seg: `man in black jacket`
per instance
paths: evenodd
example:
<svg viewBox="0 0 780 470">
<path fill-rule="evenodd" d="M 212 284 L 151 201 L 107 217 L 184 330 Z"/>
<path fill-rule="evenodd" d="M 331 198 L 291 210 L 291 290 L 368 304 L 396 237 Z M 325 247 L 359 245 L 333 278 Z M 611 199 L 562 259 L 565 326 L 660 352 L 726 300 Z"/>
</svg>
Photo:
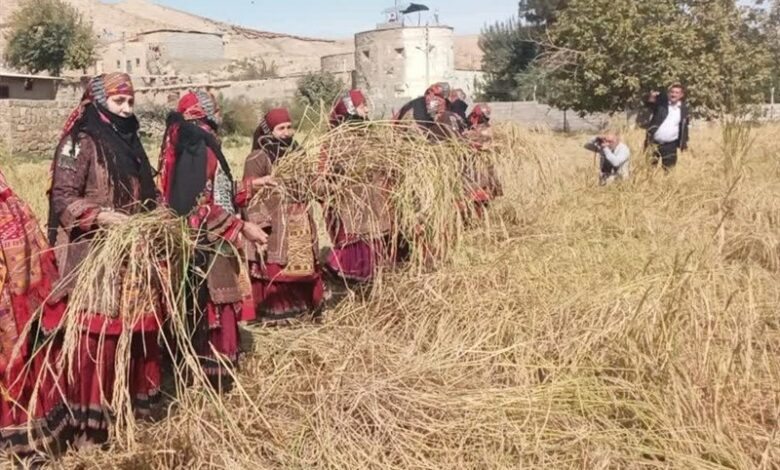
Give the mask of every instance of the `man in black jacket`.
<svg viewBox="0 0 780 470">
<path fill-rule="evenodd" d="M 661 164 L 665 171 L 673 168 L 677 163 L 678 149 L 684 152 L 687 148 L 690 121 L 688 106 L 684 101 L 686 92 L 681 84 L 673 84 L 666 93 L 652 92 L 646 101 L 646 105 L 652 109 L 652 116 L 647 130 L 646 147 L 650 147 L 653 152 L 653 164 Z"/>
</svg>

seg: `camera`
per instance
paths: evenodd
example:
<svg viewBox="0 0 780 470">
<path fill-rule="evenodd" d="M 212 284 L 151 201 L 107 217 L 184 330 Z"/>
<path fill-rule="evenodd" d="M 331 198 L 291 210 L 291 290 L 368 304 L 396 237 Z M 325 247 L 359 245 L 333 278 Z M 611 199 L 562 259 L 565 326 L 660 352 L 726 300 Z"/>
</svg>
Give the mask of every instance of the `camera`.
<svg viewBox="0 0 780 470">
<path fill-rule="evenodd" d="M 604 145 L 605 144 L 605 140 L 601 137 L 596 137 L 594 141 L 595 144 L 600 147 Z"/>
</svg>

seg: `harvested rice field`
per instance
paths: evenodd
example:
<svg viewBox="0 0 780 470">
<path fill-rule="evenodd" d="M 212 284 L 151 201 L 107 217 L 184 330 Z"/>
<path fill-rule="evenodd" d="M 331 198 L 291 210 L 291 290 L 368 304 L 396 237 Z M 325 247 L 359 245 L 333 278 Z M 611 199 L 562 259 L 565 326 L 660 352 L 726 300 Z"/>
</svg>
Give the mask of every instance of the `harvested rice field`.
<svg viewBox="0 0 780 470">
<path fill-rule="evenodd" d="M 703 125 L 692 130 L 691 150 L 681 155 L 679 166 L 668 176 L 649 166 L 641 155 L 642 131 L 626 131 L 624 138 L 633 150 L 631 181 L 599 188 L 594 156 L 581 148 L 587 137 L 508 127 L 499 128 L 498 171 L 505 195 L 494 203 L 484 223 L 466 230 L 446 261 L 434 269 L 411 268 L 386 272 L 373 291 L 351 292 L 336 284 L 323 323 L 281 328 L 246 327 L 243 340 L 248 350 L 238 373 L 239 386 L 214 407 L 214 397 L 194 388 L 170 403 L 166 419 L 134 428 L 132 436 L 117 436 L 111 448 L 70 452 L 52 466 L 65 468 L 138 469 L 376 468 L 415 469 L 573 468 L 780 469 L 780 160 L 775 140 L 780 126 L 748 127 L 733 124 L 723 127 Z M 45 221 L 48 162 L 20 162 L 6 155 L 2 168 L 13 187 Z M 246 143 L 226 149 L 237 174 L 249 149 Z"/>
</svg>

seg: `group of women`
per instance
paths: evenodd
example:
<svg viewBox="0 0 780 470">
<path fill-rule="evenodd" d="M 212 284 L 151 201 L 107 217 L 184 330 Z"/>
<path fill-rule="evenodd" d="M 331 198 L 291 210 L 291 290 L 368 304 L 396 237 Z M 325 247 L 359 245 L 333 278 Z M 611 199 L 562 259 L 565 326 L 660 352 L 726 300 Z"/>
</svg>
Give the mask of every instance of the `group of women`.
<svg viewBox="0 0 780 470">
<path fill-rule="evenodd" d="M 110 405 L 114 393 L 130 393 L 137 418 L 152 417 L 160 404 L 163 354 L 159 343 L 166 320 L 164 309 L 153 303 L 130 323 L 109 304 L 101 311 L 71 307 L 80 336 L 75 360 L 68 361 L 68 371 L 58 370 L 63 346 L 60 333 L 80 266 L 92 248 L 92 241 L 100 231 L 126 222 L 134 215 L 164 207 L 187 222 L 203 248 L 194 255 L 190 272 L 194 281 L 188 306 L 192 313 L 192 344 L 212 385 L 219 390 L 230 386 L 231 369 L 239 360 L 239 322 L 258 321 L 274 325 L 319 312 L 324 295 L 323 268 L 345 281 L 369 282 L 388 256 L 390 225 L 388 183 L 380 174 L 369 184 L 354 189 L 360 201 L 337 197 L 323 209 L 333 247 L 323 265 L 319 263 L 317 233 L 310 205 L 294 197 L 295 188 L 275 191 L 274 167 L 295 148 L 293 122 L 287 109 L 275 108 L 266 113 L 256 130 L 241 180 L 234 177 L 219 140 L 220 109 L 213 95 L 202 90 L 186 93 L 168 118 L 156 172 L 139 139 L 139 123 L 133 112 L 134 92 L 130 76 L 115 72 L 94 77 L 88 84 L 81 102 L 64 125 L 52 165 L 52 183 L 49 192 L 48 241 L 30 208 L 18 198 L 0 173 L 0 416 L 0 450 L 19 456 L 55 452 L 63 442 L 78 446 L 105 442 L 112 417 Z M 424 96 L 425 109 L 416 125 L 434 142 L 447 138 L 465 138 L 478 148 L 489 138 L 489 107 L 477 106 L 465 120 L 453 112 L 446 85 L 436 84 Z M 332 128 L 368 119 L 367 98 L 354 89 L 338 99 L 329 118 Z M 129 374 L 122 382 L 129 390 L 115 390 L 119 337 L 131 334 Z M 324 176 L 331 171 L 327 149 L 323 149 L 320 170 Z M 251 288 L 241 281 L 248 272 Z M 249 264 L 242 269 L 242 256 Z"/>
</svg>

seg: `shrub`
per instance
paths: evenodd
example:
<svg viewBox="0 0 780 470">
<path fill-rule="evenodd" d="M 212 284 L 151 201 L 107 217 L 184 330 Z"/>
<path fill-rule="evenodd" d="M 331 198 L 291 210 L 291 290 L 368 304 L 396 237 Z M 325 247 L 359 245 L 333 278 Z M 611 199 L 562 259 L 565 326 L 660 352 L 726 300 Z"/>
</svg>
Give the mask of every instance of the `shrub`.
<svg viewBox="0 0 780 470">
<path fill-rule="evenodd" d="M 259 117 L 262 111 L 256 103 L 241 99 L 236 99 L 224 98 L 221 94 L 219 100 L 223 119 L 221 127 L 222 133 L 226 135 L 231 135 L 236 134 L 244 136 L 251 136 L 256 128 L 259 121 Z"/>
</svg>

